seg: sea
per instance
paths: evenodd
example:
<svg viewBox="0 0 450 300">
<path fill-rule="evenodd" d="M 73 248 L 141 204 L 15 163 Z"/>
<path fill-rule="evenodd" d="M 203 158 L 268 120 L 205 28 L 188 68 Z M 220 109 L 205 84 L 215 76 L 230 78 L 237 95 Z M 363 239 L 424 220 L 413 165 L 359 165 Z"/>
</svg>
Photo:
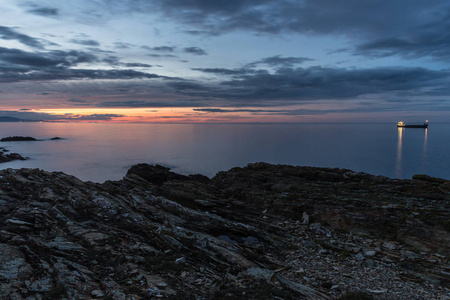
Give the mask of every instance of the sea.
<svg viewBox="0 0 450 300">
<path fill-rule="evenodd" d="M 159 164 L 170 168 L 175 172 L 183 174 L 194 174 L 199 173 L 212 178 L 217 172 L 236 167 L 243 167 L 249 163 L 262 162 L 300 166 L 331 167 L 344 168 L 392 178 L 411 178 L 415 173 L 450 179 L 450 123 L 431 123 L 427 129 L 413 128 L 398 129 L 395 123 L 353 123 L 239 124 L 163 124 L 77 123 L 23 122 L 25 123 L 0 123 L 0 137 L 15 136 L 31 136 L 40 140 L 32 142 L 1 142 L 0 146 L 30 159 L 23 161 L 16 161 L 0 164 L 0 168 L 36 168 L 67 173 L 86 181 L 101 182 L 121 179 L 130 167 L 138 163 Z M 54 137 L 61 137 L 61 140 L 50 140 Z"/>
</svg>

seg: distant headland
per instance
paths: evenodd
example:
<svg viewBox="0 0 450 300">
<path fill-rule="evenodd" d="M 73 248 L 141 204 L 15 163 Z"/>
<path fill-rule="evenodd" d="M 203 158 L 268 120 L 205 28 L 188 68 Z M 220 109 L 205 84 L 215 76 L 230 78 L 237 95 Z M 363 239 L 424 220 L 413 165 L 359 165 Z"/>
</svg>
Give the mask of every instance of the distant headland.
<svg viewBox="0 0 450 300">
<path fill-rule="evenodd" d="M 37 120 L 23 119 L 14 117 L 4 116 L 0 116 L 0 122 L 40 122 L 43 120 Z"/>
</svg>

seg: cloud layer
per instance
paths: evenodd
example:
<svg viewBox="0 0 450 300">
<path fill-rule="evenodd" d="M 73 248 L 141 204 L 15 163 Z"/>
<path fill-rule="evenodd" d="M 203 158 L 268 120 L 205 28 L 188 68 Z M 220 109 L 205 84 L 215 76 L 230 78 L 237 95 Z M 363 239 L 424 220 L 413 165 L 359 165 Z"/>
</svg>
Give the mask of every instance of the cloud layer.
<svg viewBox="0 0 450 300">
<path fill-rule="evenodd" d="M 2 22 L 0 29 L 0 109 L 24 113 L 32 111 L 19 111 L 22 107 L 71 108 L 192 108 L 195 114 L 215 114 L 299 115 L 332 112 L 342 103 L 341 112 L 405 110 L 427 109 L 446 111 L 450 95 L 450 67 L 450 2 L 441 0 L 426 2 L 421 0 L 375 1 L 348 0 L 344 5 L 334 0 L 238 0 L 220 1 L 198 0 L 110 0 L 59 2 L 43 0 L 36 4 L 26 1 L 15 3 L 0 3 Z M 65 119 L 95 120 L 121 118 L 113 113 L 66 115 Z"/>
</svg>

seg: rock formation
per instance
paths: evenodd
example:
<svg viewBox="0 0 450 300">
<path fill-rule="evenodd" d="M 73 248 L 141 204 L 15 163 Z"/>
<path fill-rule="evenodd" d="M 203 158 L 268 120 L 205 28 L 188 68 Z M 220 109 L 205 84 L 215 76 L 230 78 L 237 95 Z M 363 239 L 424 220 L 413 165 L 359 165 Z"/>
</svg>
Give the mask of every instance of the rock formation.
<svg viewBox="0 0 450 300">
<path fill-rule="evenodd" d="M 160 299 L 385 299 L 444 299 L 449 296 L 450 270 L 448 259 L 450 246 L 450 181 L 417 174 L 410 180 L 399 180 L 341 169 L 302 167 L 258 163 L 220 173 L 211 179 L 201 175 L 182 176 L 161 166 L 135 165 L 122 180 L 102 183 L 83 182 L 70 175 L 33 169 L 0 170 L 0 299 Z"/>
<path fill-rule="evenodd" d="M 1 142 L 18 141 L 37 141 L 37 139 L 32 137 L 26 136 L 8 136 L 10 137 L 1 138 L 0 141 Z"/>
<path fill-rule="evenodd" d="M 7 153 L 10 151 L 2 147 L 0 147 L 0 163 L 9 162 L 9 161 L 18 160 L 24 160 L 28 159 L 24 157 L 17 153 Z"/>
</svg>

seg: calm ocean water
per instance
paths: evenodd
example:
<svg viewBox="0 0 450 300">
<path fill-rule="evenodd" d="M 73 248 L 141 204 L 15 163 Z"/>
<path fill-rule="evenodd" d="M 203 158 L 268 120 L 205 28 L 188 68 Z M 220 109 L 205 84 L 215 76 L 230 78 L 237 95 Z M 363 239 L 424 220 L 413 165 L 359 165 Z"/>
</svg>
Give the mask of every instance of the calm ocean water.
<svg viewBox="0 0 450 300">
<path fill-rule="evenodd" d="M 2 142 L 0 146 L 29 157 L 28 161 L 17 161 L 0 164 L 0 168 L 37 168 L 53 171 L 60 171 L 74 175 L 81 179 L 98 182 L 121 179 L 132 165 L 139 163 L 157 163 L 170 167 L 173 171 L 185 174 L 200 173 L 211 177 L 219 171 L 253 162 L 263 161 L 278 164 L 347 168 L 358 171 L 395 178 L 409 178 L 414 174 L 424 173 L 432 176 L 450 179 L 450 123 L 431 124 L 428 129 L 397 129 L 396 123 L 358 124 L 127 124 L 73 123 L 0 123 L 0 137 L 16 135 L 29 136 L 47 140 L 32 142 Z M 64 137 L 64 140 L 48 140 L 55 136 Z"/>
</svg>

